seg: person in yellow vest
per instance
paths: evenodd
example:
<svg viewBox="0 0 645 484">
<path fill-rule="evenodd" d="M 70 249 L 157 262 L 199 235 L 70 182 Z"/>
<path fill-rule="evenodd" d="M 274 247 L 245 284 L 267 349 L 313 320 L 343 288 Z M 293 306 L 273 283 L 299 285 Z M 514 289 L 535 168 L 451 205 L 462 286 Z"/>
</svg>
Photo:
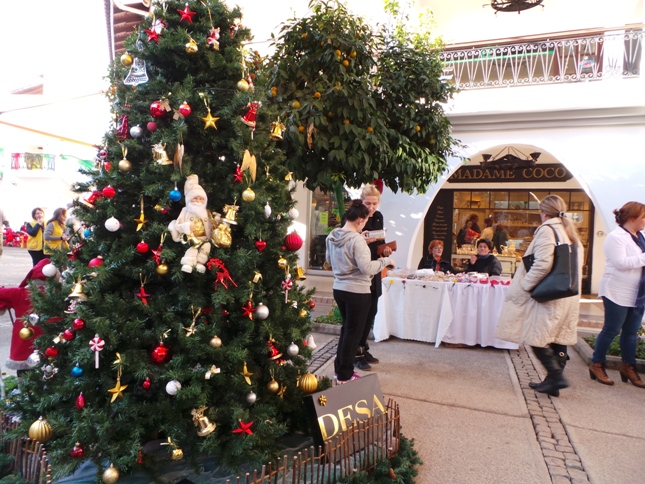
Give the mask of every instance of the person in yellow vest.
<svg viewBox="0 0 645 484">
<path fill-rule="evenodd" d="M 36 207 L 32 211 L 32 221 L 26 224 L 26 231 L 28 235 L 27 246 L 28 252 L 32 259 L 32 265 L 34 266 L 41 260 L 45 258 L 43 247 L 44 241 L 43 239 L 45 227 L 44 209 Z"/>
<path fill-rule="evenodd" d="M 57 208 L 54 212 L 52 218 L 47 222 L 44 234 L 44 254 L 48 255 L 52 254 L 54 250 L 63 248 L 68 250 L 69 246 L 65 223 L 67 219 L 67 210 L 64 208 Z"/>
</svg>

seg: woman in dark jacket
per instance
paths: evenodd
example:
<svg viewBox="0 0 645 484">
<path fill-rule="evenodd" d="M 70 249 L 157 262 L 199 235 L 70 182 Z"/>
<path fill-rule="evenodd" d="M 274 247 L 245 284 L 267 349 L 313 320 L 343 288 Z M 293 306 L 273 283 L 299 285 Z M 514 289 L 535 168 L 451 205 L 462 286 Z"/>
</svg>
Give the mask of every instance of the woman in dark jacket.
<svg viewBox="0 0 645 484">
<path fill-rule="evenodd" d="M 495 275 L 501 275 L 502 269 L 501 263 L 495 256 L 490 253 L 493 247 L 492 242 L 487 239 L 479 239 L 477 242 L 477 250 L 478 254 L 472 256 L 470 261 L 466 265 L 465 272 L 469 272 L 486 273 L 490 276 Z"/>
<path fill-rule="evenodd" d="M 431 269 L 437 272 L 452 273 L 456 272 L 449 262 L 442 260 L 444 245 L 441 240 L 432 240 L 428 247 L 428 255 L 424 256 L 419 262 L 418 269 Z"/>
</svg>

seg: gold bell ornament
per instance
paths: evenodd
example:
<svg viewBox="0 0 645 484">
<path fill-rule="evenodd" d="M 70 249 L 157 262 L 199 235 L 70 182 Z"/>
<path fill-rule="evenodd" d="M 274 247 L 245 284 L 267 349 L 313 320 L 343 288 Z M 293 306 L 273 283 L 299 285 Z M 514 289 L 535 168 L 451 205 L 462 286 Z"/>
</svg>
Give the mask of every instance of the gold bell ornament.
<svg viewBox="0 0 645 484">
<path fill-rule="evenodd" d="M 306 280 L 306 278 L 305 274 L 306 274 L 305 270 L 301 267 L 297 265 L 296 268 L 296 275 L 295 280 L 300 281 Z"/>
<path fill-rule="evenodd" d="M 286 259 L 282 257 L 281 256 L 278 260 L 278 267 L 282 269 L 286 269 L 288 267 L 288 263 Z"/>
<path fill-rule="evenodd" d="M 201 437 L 205 437 L 211 433 L 217 428 L 216 424 L 210 421 L 204 414 L 208 407 L 203 406 L 196 409 L 192 410 L 193 421 L 195 425 L 199 427 L 197 434 Z"/>
<path fill-rule="evenodd" d="M 191 37 L 190 38 L 189 42 L 185 44 L 185 49 L 187 53 L 192 54 L 198 52 L 198 46 L 195 40 Z"/>
<path fill-rule="evenodd" d="M 271 125 L 271 132 L 269 136 L 272 140 L 280 141 L 284 138 L 282 134 L 286 127 L 280 120 L 278 117 L 277 121 L 273 122 Z"/>
<path fill-rule="evenodd" d="M 87 296 L 85 295 L 83 291 L 83 287 L 82 283 L 79 279 L 75 285 L 73 290 L 68 297 L 68 299 L 83 301 L 87 301 Z"/>
<path fill-rule="evenodd" d="M 157 164 L 164 165 L 172 165 L 173 161 L 169 159 L 169 158 L 165 150 L 166 144 L 157 143 L 153 145 L 152 149 L 153 157 Z"/>
<path fill-rule="evenodd" d="M 172 441 L 171 437 L 168 437 L 168 442 L 166 443 L 162 443 L 159 445 L 167 445 L 172 447 L 173 449 L 171 455 L 172 460 L 174 461 L 178 461 L 182 459 L 183 459 L 184 455 L 182 449 L 179 448 L 176 443 Z"/>
</svg>

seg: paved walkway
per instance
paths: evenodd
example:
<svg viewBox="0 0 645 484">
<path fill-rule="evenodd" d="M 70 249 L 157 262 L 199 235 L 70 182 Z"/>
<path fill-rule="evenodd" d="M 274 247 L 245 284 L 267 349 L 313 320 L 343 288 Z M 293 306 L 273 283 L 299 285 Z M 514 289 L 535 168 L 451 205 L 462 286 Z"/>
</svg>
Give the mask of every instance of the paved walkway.
<svg viewBox="0 0 645 484">
<path fill-rule="evenodd" d="M 586 364 L 573 349 L 565 373 L 571 385 L 556 398 L 537 393 L 528 387 L 528 383 L 544 376 L 542 368 L 530 351 L 523 347 L 512 351 L 487 348 L 435 348 L 433 344 L 392 339 L 379 343 L 371 343 L 371 352 L 382 360 L 374 366 L 385 396 L 395 399 L 401 408 L 403 434 L 413 439 L 423 462 L 417 482 L 421 484 L 450 483 L 540 484 L 545 483 L 642 484 L 645 480 L 645 391 L 621 382 L 617 371 L 608 371 L 616 383 L 613 387 L 601 385 L 589 379 Z M 17 285 L 31 265 L 28 254 L 22 249 L 6 249 L 0 261 L 0 284 Z M 333 359 L 337 342 L 337 335 L 314 333 L 316 348 L 310 367 L 317 375 L 333 376 Z M 9 344 L 9 319 L 0 315 L 0 365 L 7 358 Z"/>
</svg>

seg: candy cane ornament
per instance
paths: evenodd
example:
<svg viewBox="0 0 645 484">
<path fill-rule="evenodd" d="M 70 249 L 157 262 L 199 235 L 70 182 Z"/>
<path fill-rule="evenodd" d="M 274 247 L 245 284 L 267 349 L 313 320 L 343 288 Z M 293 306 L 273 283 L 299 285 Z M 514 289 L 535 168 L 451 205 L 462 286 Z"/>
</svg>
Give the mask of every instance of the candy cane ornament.
<svg viewBox="0 0 645 484">
<path fill-rule="evenodd" d="M 289 303 L 288 302 L 288 294 L 289 290 L 293 287 L 293 283 L 291 279 L 291 275 L 287 274 L 284 281 L 282 283 L 282 288 L 285 292 L 285 304 Z"/>
<path fill-rule="evenodd" d="M 90 340 L 89 346 L 91 350 L 95 352 L 95 368 L 98 369 L 99 367 L 99 353 L 103 348 L 105 344 L 104 340 L 100 338 L 97 333 L 94 338 Z"/>
</svg>

